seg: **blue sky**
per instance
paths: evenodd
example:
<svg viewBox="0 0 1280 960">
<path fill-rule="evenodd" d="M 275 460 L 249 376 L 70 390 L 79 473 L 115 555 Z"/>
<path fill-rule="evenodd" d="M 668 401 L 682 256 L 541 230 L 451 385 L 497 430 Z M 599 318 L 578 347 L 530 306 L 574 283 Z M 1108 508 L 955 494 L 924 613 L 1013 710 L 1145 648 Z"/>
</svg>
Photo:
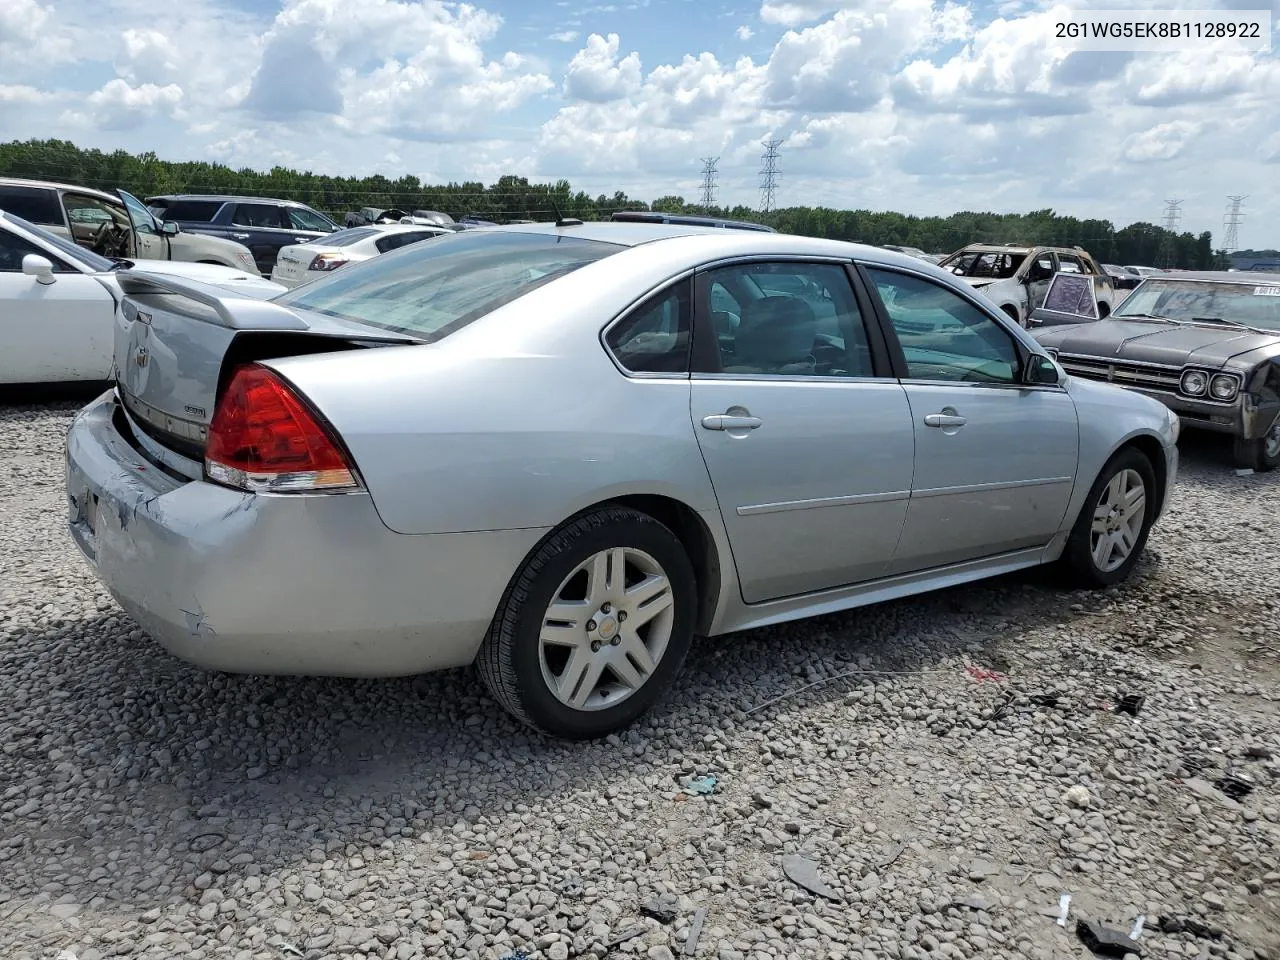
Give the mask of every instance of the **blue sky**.
<svg viewBox="0 0 1280 960">
<path fill-rule="evenodd" d="M 1048 208 L 1112 221 L 1158 220 L 1167 197 L 1183 199 L 1183 228 L 1220 232 L 1228 194 L 1247 194 L 1242 245 L 1280 244 L 1267 224 L 1280 218 L 1270 187 L 1280 169 L 1280 66 L 1275 55 L 1209 49 L 1158 53 L 1079 53 L 1052 39 L 1059 6 L 1035 0 L 964 6 L 944 0 L 613 0 L 479 0 L 469 5 L 422 0 L 5 0 L 0 5 L 0 136 L 65 138 L 80 144 L 263 168 L 278 164 L 342 174 L 413 174 L 427 181 L 492 180 L 505 173 L 569 181 L 594 193 L 618 190 L 646 199 L 673 193 L 697 197 L 700 157 L 719 156 L 721 202 L 757 204 L 761 139 L 784 137 L 780 202 L 945 214 L 964 209 L 1015 211 Z M 1084 7 L 1144 9 L 1142 4 L 1113 0 Z M 1257 6 L 1254 0 L 1217 0 L 1218 5 Z M 1158 5 L 1212 8 L 1206 0 Z"/>
</svg>

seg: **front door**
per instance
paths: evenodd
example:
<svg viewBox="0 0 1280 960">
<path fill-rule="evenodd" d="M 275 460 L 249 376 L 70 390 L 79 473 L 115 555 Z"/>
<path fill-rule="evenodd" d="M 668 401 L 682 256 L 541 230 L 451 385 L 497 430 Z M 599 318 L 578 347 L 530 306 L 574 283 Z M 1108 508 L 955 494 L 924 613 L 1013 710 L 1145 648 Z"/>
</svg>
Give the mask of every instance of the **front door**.
<svg viewBox="0 0 1280 960">
<path fill-rule="evenodd" d="M 159 226 L 155 218 L 142 202 L 125 191 L 118 190 L 134 232 L 137 259 L 166 260 L 170 259 L 168 239 L 160 233 Z"/>
<path fill-rule="evenodd" d="M 866 269 L 901 350 L 905 387 L 914 424 L 915 465 L 909 509 L 893 573 L 922 570 L 1047 544 L 1061 526 L 1074 485 L 1078 459 L 1078 424 L 1073 399 L 1060 387 L 1020 385 L 1020 360 L 1012 334 L 996 319 L 956 292 L 918 275 L 877 267 Z"/>
<path fill-rule="evenodd" d="M 112 355 L 114 300 L 104 285 L 7 230 L 0 229 L 0 383 L 39 383 L 108 380 Z M 54 263 L 53 283 L 40 283 L 36 277 L 22 273 L 22 262 L 28 254 L 43 257 Z"/>
<path fill-rule="evenodd" d="M 1042 251 L 1035 255 L 1028 266 L 1026 275 L 1027 279 L 1025 284 L 1028 292 L 1028 305 L 1023 318 L 1029 317 L 1030 313 L 1042 305 L 1047 294 L 1049 285 L 1056 270 L 1053 254 Z"/>
<path fill-rule="evenodd" d="M 911 482 L 913 437 L 906 391 L 890 374 L 887 351 L 870 331 L 846 266 L 835 262 L 756 261 L 718 267 L 701 273 L 696 286 L 695 345 L 691 392 L 691 416 L 729 538 L 744 602 L 755 603 L 875 579 L 887 571 L 903 527 Z"/>
</svg>

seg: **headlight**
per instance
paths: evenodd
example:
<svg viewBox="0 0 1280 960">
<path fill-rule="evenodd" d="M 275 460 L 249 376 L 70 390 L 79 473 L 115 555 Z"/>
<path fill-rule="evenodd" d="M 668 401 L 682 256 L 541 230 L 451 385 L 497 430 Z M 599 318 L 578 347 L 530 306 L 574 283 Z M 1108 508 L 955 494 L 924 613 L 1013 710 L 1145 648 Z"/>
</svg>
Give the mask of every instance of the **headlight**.
<svg viewBox="0 0 1280 960">
<path fill-rule="evenodd" d="M 1198 370 L 1189 370 L 1183 373 L 1180 382 L 1180 388 L 1183 393 L 1193 397 L 1199 397 L 1204 395 L 1208 389 L 1209 379 L 1207 374 Z"/>
<path fill-rule="evenodd" d="M 1209 392 L 1213 399 L 1225 402 L 1233 400 L 1240 391 L 1240 379 L 1230 374 L 1217 374 L 1210 380 Z"/>
</svg>

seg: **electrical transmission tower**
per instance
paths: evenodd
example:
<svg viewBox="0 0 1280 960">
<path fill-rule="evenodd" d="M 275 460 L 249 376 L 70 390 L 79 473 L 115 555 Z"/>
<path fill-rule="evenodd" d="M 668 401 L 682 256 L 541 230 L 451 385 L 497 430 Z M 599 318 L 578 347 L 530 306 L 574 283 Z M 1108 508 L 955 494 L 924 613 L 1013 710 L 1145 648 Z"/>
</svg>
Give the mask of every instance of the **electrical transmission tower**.
<svg viewBox="0 0 1280 960">
<path fill-rule="evenodd" d="M 701 202 L 703 206 L 709 210 L 715 203 L 716 179 L 718 172 L 718 157 L 712 158 L 702 158 L 702 175 Z"/>
<path fill-rule="evenodd" d="M 763 212 L 771 212 L 774 208 L 775 195 L 780 178 L 781 172 L 777 165 L 779 149 L 785 140 L 776 138 L 762 142 L 767 151 L 762 155 L 761 182 L 761 208 Z"/>
<path fill-rule="evenodd" d="M 1174 240 L 1181 217 L 1181 206 L 1184 201 L 1179 199 L 1171 199 L 1166 201 L 1166 205 L 1163 217 L 1163 227 L 1166 232 L 1162 239 L 1157 266 L 1167 268 L 1174 266 L 1176 255 Z"/>
<path fill-rule="evenodd" d="M 1224 218 L 1224 227 L 1225 237 L 1223 249 L 1229 254 L 1239 250 L 1238 228 L 1244 217 L 1240 207 L 1248 195 L 1233 195 L 1228 197 L 1231 203 Z"/>
</svg>

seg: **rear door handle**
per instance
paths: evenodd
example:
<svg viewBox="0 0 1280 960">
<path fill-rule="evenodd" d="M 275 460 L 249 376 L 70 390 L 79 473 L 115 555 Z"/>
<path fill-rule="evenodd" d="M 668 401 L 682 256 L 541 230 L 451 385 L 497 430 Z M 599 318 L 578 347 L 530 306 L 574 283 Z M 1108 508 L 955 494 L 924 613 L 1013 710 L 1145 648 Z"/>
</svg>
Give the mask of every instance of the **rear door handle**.
<svg viewBox="0 0 1280 960">
<path fill-rule="evenodd" d="M 720 415 L 712 415 L 704 417 L 701 422 L 705 429 L 723 431 L 756 429 L 762 425 L 763 421 L 757 417 L 722 414 Z"/>
<path fill-rule="evenodd" d="M 241 240 L 248 239 L 251 235 L 247 233 L 234 232 L 230 234 L 230 237 L 237 240 Z"/>
<path fill-rule="evenodd" d="M 954 427 L 963 427 L 968 421 L 962 416 L 936 413 L 924 416 L 924 422 L 927 426 L 939 428 Z"/>
</svg>

